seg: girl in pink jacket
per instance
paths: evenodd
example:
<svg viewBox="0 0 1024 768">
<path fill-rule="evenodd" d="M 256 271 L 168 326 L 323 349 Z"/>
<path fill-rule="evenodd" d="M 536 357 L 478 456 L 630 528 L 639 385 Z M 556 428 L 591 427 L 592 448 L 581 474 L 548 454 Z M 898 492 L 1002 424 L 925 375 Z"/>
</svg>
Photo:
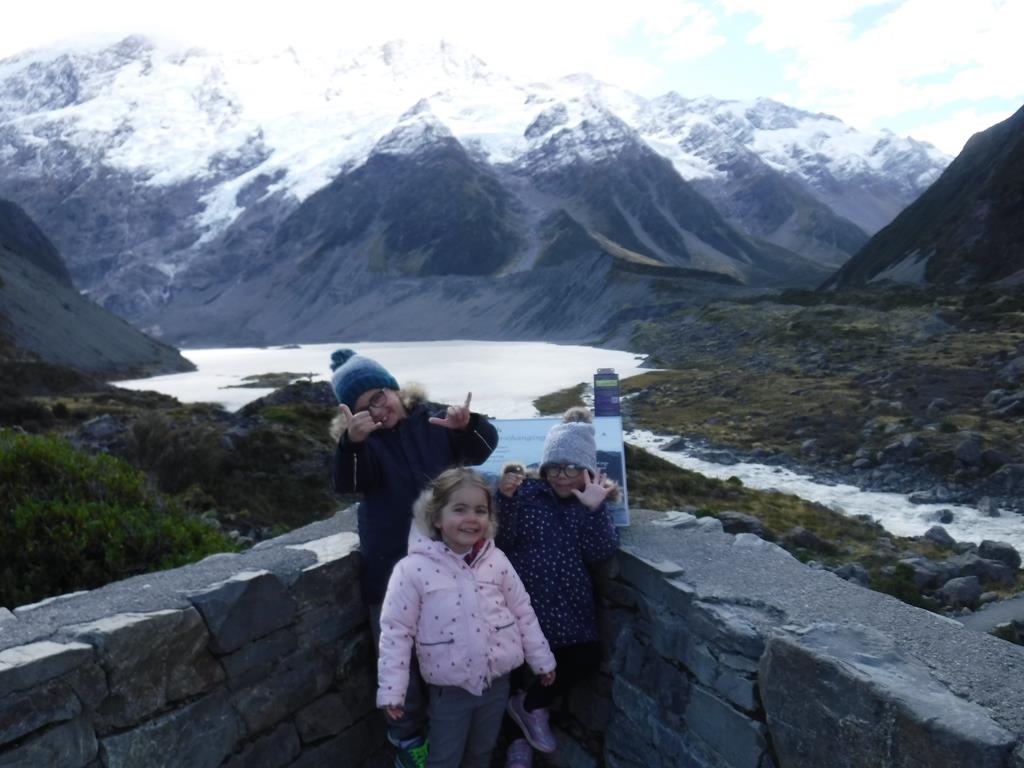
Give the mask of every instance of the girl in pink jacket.
<svg viewBox="0 0 1024 768">
<path fill-rule="evenodd" d="M 488 767 L 509 695 L 509 673 L 526 660 L 545 686 L 555 681 L 555 659 L 541 630 L 524 585 L 504 554 L 493 544 L 496 522 L 489 484 L 483 477 L 463 467 L 442 472 L 427 488 L 414 505 L 414 527 L 410 535 L 409 554 L 396 565 L 389 582 L 381 614 L 377 704 L 392 718 L 401 717 L 412 650 L 415 646 L 421 674 L 429 687 L 429 746 L 426 767 Z"/>
</svg>

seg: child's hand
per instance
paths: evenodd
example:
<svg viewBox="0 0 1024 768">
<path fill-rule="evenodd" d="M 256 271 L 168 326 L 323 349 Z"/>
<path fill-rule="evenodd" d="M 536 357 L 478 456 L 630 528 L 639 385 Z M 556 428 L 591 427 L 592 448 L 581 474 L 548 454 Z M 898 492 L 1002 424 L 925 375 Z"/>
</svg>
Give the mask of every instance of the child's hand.
<svg viewBox="0 0 1024 768">
<path fill-rule="evenodd" d="M 385 712 L 389 718 L 393 720 L 397 720 L 401 718 L 404 712 L 402 707 L 390 706 L 384 707 Z"/>
<path fill-rule="evenodd" d="M 573 488 L 573 492 L 582 504 L 592 511 L 597 509 L 603 503 L 610 492 L 611 488 L 604 483 L 605 478 L 603 472 L 599 472 L 596 477 L 591 474 L 590 471 L 585 469 L 585 483 L 583 492 Z"/>
<path fill-rule="evenodd" d="M 546 687 L 551 685 L 554 683 L 556 676 L 556 672 L 557 671 L 553 670 L 539 677 L 539 679 L 542 686 Z"/>
<path fill-rule="evenodd" d="M 515 472 L 506 472 L 501 478 L 498 484 L 498 490 L 503 496 L 510 497 L 514 496 L 518 488 L 524 480 L 523 476 Z"/>
<path fill-rule="evenodd" d="M 468 426 L 471 414 L 469 409 L 471 398 L 471 391 L 467 396 L 466 400 L 463 406 L 449 406 L 447 410 L 447 414 L 444 418 L 434 417 L 429 417 L 429 423 L 454 430 L 461 430 Z"/>
<path fill-rule="evenodd" d="M 361 411 L 353 414 L 346 404 L 340 404 L 339 408 L 346 421 L 346 432 L 349 440 L 354 443 L 358 443 L 364 441 L 370 434 L 382 425 L 375 421 L 369 411 Z"/>
</svg>

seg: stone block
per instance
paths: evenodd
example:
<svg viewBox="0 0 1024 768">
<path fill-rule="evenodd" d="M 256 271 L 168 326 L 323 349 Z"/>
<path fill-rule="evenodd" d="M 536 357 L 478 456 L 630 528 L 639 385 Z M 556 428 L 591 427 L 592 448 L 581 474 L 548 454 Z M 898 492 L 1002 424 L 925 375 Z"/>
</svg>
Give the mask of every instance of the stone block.
<svg viewBox="0 0 1024 768">
<path fill-rule="evenodd" d="M 0 745 L 7 744 L 49 724 L 67 721 L 77 717 L 82 711 L 81 703 L 70 686 L 60 680 L 43 683 L 36 687 L 14 693 L 0 700 Z"/>
<path fill-rule="evenodd" d="M 326 766 L 363 766 L 368 758 L 383 747 L 385 742 L 384 719 L 376 713 L 361 720 L 337 736 L 328 741 L 303 751 L 300 757 L 288 768 L 322 768 Z"/>
<path fill-rule="evenodd" d="M 368 624 L 368 614 L 361 601 L 355 600 L 352 605 L 342 606 L 326 603 L 308 607 L 297 615 L 295 629 L 299 644 L 309 648 L 333 644 L 363 624 Z"/>
<path fill-rule="evenodd" d="M 295 602 L 282 582 L 273 574 L 267 571 L 247 571 L 202 590 L 188 594 L 188 598 L 207 624 L 211 637 L 210 647 L 215 653 L 222 654 L 234 651 L 246 643 L 293 623 L 296 612 Z"/>
<path fill-rule="evenodd" d="M 926 665 L 901 650 L 890 638 L 867 627 L 817 623 L 796 633 L 777 632 L 771 636 L 761 666 L 761 694 L 779 763 L 787 768 L 914 768 L 993 768 L 1005 766 L 1017 739 L 994 721 L 982 707 L 959 697 L 934 678 Z"/>
<path fill-rule="evenodd" d="M 343 696 L 337 693 L 329 693 L 299 710 L 295 718 L 295 724 L 302 743 L 312 743 L 338 734 L 355 723 L 357 718 L 349 708 Z"/>
<path fill-rule="evenodd" d="M 770 623 L 776 619 L 768 609 L 760 609 L 755 606 L 697 601 L 685 617 L 691 633 L 696 638 L 700 638 L 721 651 L 737 654 L 753 659 L 759 659 L 764 649 L 764 638 L 754 621 Z"/>
<path fill-rule="evenodd" d="M 333 678 L 333 670 L 329 661 L 314 651 L 300 650 L 283 661 L 273 674 L 251 686 L 236 691 L 232 698 L 233 704 L 244 722 L 246 735 L 256 734 L 278 723 L 322 695 L 329 687 Z"/>
<path fill-rule="evenodd" d="M 62 768 L 84 768 L 91 763 L 97 754 L 97 743 L 94 731 L 82 717 L 48 729 L 38 736 L 28 739 L 9 751 L 0 752 L 0 768 L 40 768 L 52 766 Z"/>
<path fill-rule="evenodd" d="M 41 682 L 58 677 L 92 659 L 94 651 L 90 645 L 78 642 L 62 643 L 47 641 L 42 641 L 10 648 L 0 651 L 0 699 L 13 692 L 29 688 Z"/>
<path fill-rule="evenodd" d="M 217 768 L 233 750 L 240 734 L 240 725 L 225 691 L 219 691 L 204 698 L 156 718 L 127 731 L 105 737 L 100 741 L 100 754 L 105 768 L 213 768 Z"/>
<path fill-rule="evenodd" d="M 230 682 L 238 678 L 246 679 L 253 671 L 263 677 L 281 659 L 290 655 L 298 647 L 297 639 L 293 628 L 284 628 L 246 644 L 237 650 L 219 658 Z"/>
<path fill-rule="evenodd" d="M 107 675 L 109 694 L 96 709 L 96 724 L 100 733 L 133 725 L 172 702 L 210 690 L 224 679 L 224 672 L 207 649 L 209 634 L 200 616 L 193 608 L 181 610 L 169 610 L 143 614 L 120 614 L 93 622 L 66 627 L 65 631 L 77 639 L 90 643 L 95 649 L 97 660 Z"/>
<path fill-rule="evenodd" d="M 685 717 L 687 729 L 692 731 L 710 750 L 721 757 L 724 763 L 732 768 L 757 768 L 767 749 L 767 730 L 763 723 L 750 718 L 738 711 L 727 702 L 701 686 L 692 686 Z"/>
<path fill-rule="evenodd" d="M 684 573 L 684 569 L 677 564 L 667 561 L 656 562 L 643 557 L 639 554 L 627 547 L 622 547 L 618 553 L 619 571 L 619 578 L 637 589 L 646 596 L 656 599 L 661 599 L 666 589 L 665 580 L 672 578 L 679 579 Z"/>
<path fill-rule="evenodd" d="M 291 764 L 300 754 L 301 746 L 297 732 L 293 724 L 285 723 L 268 734 L 254 740 L 233 756 L 224 764 L 223 768 L 283 768 Z"/>
<path fill-rule="evenodd" d="M 352 602 L 354 597 L 358 601 L 359 556 L 349 553 L 339 558 L 321 562 L 303 569 L 289 586 L 289 590 L 299 610 L 309 605 L 327 602 L 339 605 L 346 605 Z"/>
</svg>

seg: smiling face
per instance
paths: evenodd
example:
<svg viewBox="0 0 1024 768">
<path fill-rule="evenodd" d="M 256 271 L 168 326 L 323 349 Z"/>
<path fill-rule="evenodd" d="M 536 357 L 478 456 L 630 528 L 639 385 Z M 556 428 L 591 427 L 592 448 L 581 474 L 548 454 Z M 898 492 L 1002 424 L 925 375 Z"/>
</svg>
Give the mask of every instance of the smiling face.
<svg viewBox="0 0 1024 768">
<path fill-rule="evenodd" d="M 356 400 L 353 412 L 368 411 L 375 422 L 380 423 L 384 429 L 394 428 L 407 414 L 397 391 L 389 389 L 377 388 L 365 392 Z"/>
<path fill-rule="evenodd" d="M 488 528 L 490 514 L 487 493 L 478 486 L 464 485 L 455 489 L 451 494 L 447 503 L 438 513 L 434 522 L 441 534 L 442 541 L 451 549 L 460 555 L 468 552 L 476 542 L 484 538 Z"/>
<path fill-rule="evenodd" d="M 554 464 L 543 467 L 542 472 L 543 476 L 558 498 L 568 498 L 573 495 L 573 490 L 583 491 L 586 481 L 586 473 L 583 468 L 572 464 Z"/>
</svg>

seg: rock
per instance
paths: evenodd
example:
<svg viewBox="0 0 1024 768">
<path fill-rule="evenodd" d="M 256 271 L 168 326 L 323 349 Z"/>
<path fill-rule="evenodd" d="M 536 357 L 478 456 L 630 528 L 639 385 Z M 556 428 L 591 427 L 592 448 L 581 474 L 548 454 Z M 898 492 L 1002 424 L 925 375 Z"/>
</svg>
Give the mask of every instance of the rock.
<svg viewBox="0 0 1024 768">
<path fill-rule="evenodd" d="M 1005 542 L 1001 542 L 989 540 L 983 540 L 978 547 L 978 555 L 982 558 L 989 560 L 995 560 L 1004 563 L 1014 569 L 1019 569 L 1021 565 L 1021 556 L 1013 546 Z"/>
<path fill-rule="evenodd" d="M 794 526 L 782 539 L 787 545 L 825 554 L 834 554 L 838 551 L 836 546 L 829 542 L 824 541 L 812 532 L 800 526 Z"/>
<path fill-rule="evenodd" d="M 977 576 L 951 578 L 936 593 L 943 603 L 952 608 L 960 608 L 964 607 L 973 608 L 977 606 L 981 593 L 981 587 Z"/>
<path fill-rule="evenodd" d="M 1016 583 L 1017 570 L 1000 561 L 985 559 L 974 553 L 964 553 L 947 560 L 945 565 L 953 570 L 955 576 L 977 576 L 980 581 L 987 583 L 997 583 L 1010 586 Z"/>
<path fill-rule="evenodd" d="M 800 446 L 800 452 L 804 455 L 816 454 L 819 449 L 819 440 L 812 438 L 803 441 Z"/>
<path fill-rule="evenodd" d="M 987 488 L 994 493 L 1012 495 L 1024 491 L 1024 464 L 1018 463 L 1007 463 L 991 474 L 986 483 Z"/>
<path fill-rule="evenodd" d="M 974 433 L 968 432 L 963 432 L 954 450 L 955 458 L 963 464 L 969 466 L 975 467 L 982 465 L 982 445 L 980 436 Z"/>
<path fill-rule="evenodd" d="M 951 408 L 952 404 L 947 400 L 943 398 L 934 398 L 929 404 L 926 409 L 926 414 L 929 416 L 934 416 Z"/>
<path fill-rule="evenodd" d="M 832 572 L 845 580 L 850 581 L 864 587 L 868 587 L 870 583 L 870 578 L 866 569 L 858 563 L 848 563 L 839 567 Z"/>
<path fill-rule="evenodd" d="M 978 501 L 977 508 L 980 513 L 989 517 L 1000 517 L 1001 515 L 990 497 L 984 496 Z"/>
<path fill-rule="evenodd" d="M 955 539 L 939 524 L 928 529 L 922 537 L 926 539 L 943 549 L 953 549 L 956 544 Z"/>
<path fill-rule="evenodd" d="M 859 458 L 855 459 L 851 465 L 853 469 L 864 469 L 869 468 L 873 465 L 873 461 L 868 458 Z"/>
<path fill-rule="evenodd" d="M 956 566 L 949 565 L 948 561 L 933 561 L 918 555 L 913 557 L 909 557 L 899 560 L 900 564 L 908 566 L 912 569 L 915 586 L 920 590 L 936 588 L 950 579 L 959 575 Z"/>
<path fill-rule="evenodd" d="M 989 449 L 982 450 L 982 463 L 984 466 L 995 470 L 1012 461 L 1012 457 L 1006 452 L 996 449 Z"/>
<path fill-rule="evenodd" d="M 954 515 L 952 511 L 948 509 L 941 509 L 927 515 L 927 519 L 935 520 L 941 524 L 947 525 L 954 521 Z"/>
<path fill-rule="evenodd" d="M 1012 385 L 1016 385 L 1019 381 L 1024 370 L 1024 357 L 1018 357 L 1008 363 L 998 370 L 996 375 L 996 379 L 1001 382 Z"/>
<path fill-rule="evenodd" d="M 763 524 L 761 520 L 756 517 L 735 511 L 723 511 L 716 515 L 717 519 L 722 523 L 722 527 L 725 532 L 730 534 L 747 533 L 752 533 L 759 536 L 763 534 Z"/>
</svg>

